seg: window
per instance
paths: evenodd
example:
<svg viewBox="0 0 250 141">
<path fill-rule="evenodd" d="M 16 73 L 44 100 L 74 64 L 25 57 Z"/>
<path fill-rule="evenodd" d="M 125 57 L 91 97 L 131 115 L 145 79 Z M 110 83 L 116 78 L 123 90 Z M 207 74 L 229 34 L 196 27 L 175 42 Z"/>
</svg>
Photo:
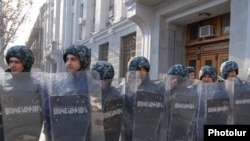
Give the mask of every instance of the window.
<svg viewBox="0 0 250 141">
<path fill-rule="evenodd" d="M 209 42 L 217 40 L 216 41 L 222 40 L 229 39 L 230 25 L 230 13 L 226 13 L 226 14 L 221 15 L 208 19 L 202 20 L 198 22 L 192 23 L 187 25 L 186 44 L 186 46 L 192 46 L 197 44 Z M 207 32 L 210 34 L 206 34 L 206 36 L 200 36 L 199 33 L 201 29 L 208 29 L 206 30 L 202 30 Z M 215 33 L 213 34 L 212 34 L 209 32 L 213 31 Z M 207 26 L 207 28 L 203 28 L 206 26 Z M 211 28 L 212 27 L 214 28 Z"/>
<path fill-rule="evenodd" d="M 80 4 L 80 9 L 79 13 L 80 13 L 78 21 L 78 26 L 79 24 L 78 28 L 79 26 L 79 40 L 83 39 L 82 38 L 83 26 L 85 21 L 84 20 L 83 14 L 85 13 L 83 13 L 84 9 L 84 4 L 82 4 L 84 3 Z"/>
<path fill-rule="evenodd" d="M 91 34 L 95 32 L 95 15 L 96 11 L 95 13 L 96 9 L 96 0 L 94 0 L 94 4 L 93 13 L 93 19 L 92 23 L 94 23 L 90 26 L 92 26 L 91 29 L 92 27 Z"/>
<path fill-rule="evenodd" d="M 108 16 L 109 18 L 113 18 L 114 14 L 114 0 L 110 0 L 109 7 L 109 15 Z"/>
<path fill-rule="evenodd" d="M 221 29 L 222 33 L 220 34 L 229 34 L 230 30 L 230 15 L 228 14 L 223 16 L 222 17 L 222 24 L 221 22 L 222 26 L 221 24 L 222 30 Z"/>
<path fill-rule="evenodd" d="M 198 38 L 199 32 L 199 25 L 197 24 L 193 24 L 195 25 L 191 25 L 190 28 L 190 35 L 188 36 L 190 36 L 189 40 L 196 40 Z"/>
<path fill-rule="evenodd" d="M 113 24 L 114 14 L 114 0 L 109 0 L 109 6 L 108 17 L 106 22 L 106 26 L 109 27 Z"/>
<path fill-rule="evenodd" d="M 99 60 L 102 61 L 108 61 L 108 55 L 109 47 L 109 43 L 106 43 L 99 46 Z"/>
<path fill-rule="evenodd" d="M 136 33 L 132 33 L 132 34 L 126 36 L 122 38 L 122 42 L 121 55 L 122 56 L 121 61 L 122 61 L 120 71 L 121 71 L 120 74 L 121 76 L 119 77 L 125 77 L 128 69 L 127 66 L 130 59 L 131 58 L 134 56 L 135 56 L 136 46 Z"/>
</svg>

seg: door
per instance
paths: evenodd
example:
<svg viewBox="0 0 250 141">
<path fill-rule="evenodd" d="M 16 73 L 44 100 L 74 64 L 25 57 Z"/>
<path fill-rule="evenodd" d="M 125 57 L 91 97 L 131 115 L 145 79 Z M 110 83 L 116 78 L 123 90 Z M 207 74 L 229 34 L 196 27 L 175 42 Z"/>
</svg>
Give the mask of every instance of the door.
<svg viewBox="0 0 250 141">
<path fill-rule="evenodd" d="M 217 72 L 217 75 L 221 76 L 220 70 L 220 66 L 223 62 L 228 60 L 228 53 L 215 53 L 217 54 L 201 55 L 201 67 L 206 66 L 204 65 L 214 66 L 212 67 L 216 68 Z"/>
<path fill-rule="evenodd" d="M 209 55 L 201 55 L 201 67 L 205 66 L 206 65 L 212 66 L 216 68 L 217 68 L 217 65 L 216 54 L 213 54 Z"/>
<path fill-rule="evenodd" d="M 199 71 L 200 67 L 199 60 L 198 60 L 196 55 L 190 55 L 186 57 L 186 66 L 191 66 L 195 68 L 195 78 L 198 79 L 199 75 Z"/>
</svg>

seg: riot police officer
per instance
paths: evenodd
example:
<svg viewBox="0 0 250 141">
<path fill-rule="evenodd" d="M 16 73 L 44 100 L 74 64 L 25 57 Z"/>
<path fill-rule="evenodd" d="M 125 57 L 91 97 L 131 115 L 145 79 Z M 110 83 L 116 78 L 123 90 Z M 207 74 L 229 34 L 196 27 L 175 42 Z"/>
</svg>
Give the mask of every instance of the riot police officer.
<svg viewBox="0 0 250 141">
<path fill-rule="evenodd" d="M 159 91 L 159 87 L 153 83 L 150 79 L 150 74 L 149 76 L 150 68 L 150 64 L 148 60 L 148 59 L 143 56 L 136 56 L 132 58 L 131 58 L 129 62 L 128 63 L 128 71 L 132 73 L 136 72 L 136 76 L 135 77 L 140 79 L 140 82 L 137 88 L 138 90 L 151 91 L 159 93 L 162 93 Z"/>
<path fill-rule="evenodd" d="M 91 49 L 83 45 L 70 45 L 66 50 L 63 55 L 63 59 L 65 63 L 66 69 L 68 72 L 83 71 L 88 69 L 91 61 Z"/>
<path fill-rule="evenodd" d="M 195 79 L 195 68 L 191 66 L 187 66 L 189 67 L 185 67 L 187 68 L 188 76 L 189 79 L 192 83 L 193 79 Z"/>
<path fill-rule="evenodd" d="M 216 81 L 217 76 L 216 69 L 214 67 L 206 65 L 207 66 L 202 67 L 199 72 L 199 79 L 204 83 L 211 83 Z"/>
<path fill-rule="evenodd" d="M 166 83 L 167 87 L 166 91 L 167 89 L 168 95 L 172 96 L 171 95 L 174 93 L 170 91 L 177 90 L 175 89 L 181 85 L 185 85 L 186 87 L 186 83 L 182 83 L 187 81 L 187 68 L 182 64 L 176 64 L 174 65 L 169 68 L 167 73 L 170 77 L 171 78 L 167 80 L 168 82 Z"/>
<path fill-rule="evenodd" d="M 41 81 L 41 75 L 34 77 L 31 71 L 32 66 L 34 62 L 34 56 L 30 48 L 26 46 L 22 45 L 17 45 L 9 48 L 7 51 L 5 59 L 9 67 L 6 71 L 5 75 L 9 76 L 3 84 L 3 89 L 1 93 L 2 95 L 2 102 L 4 102 L 0 104 L 6 108 L 6 104 L 12 104 L 8 102 L 4 103 L 8 97 L 12 97 L 13 101 L 17 100 L 19 103 L 12 103 L 14 107 L 21 107 L 34 106 L 30 99 L 37 100 L 39 104 L 35 105 L 41 109 L 42 98 L 44 93 L 44 88 Z M 28 114 L 35 116 L 37 113 L 37 119 L 30 119 L 30 117 L 24 113 L 20 112 L 19 115 L 20 119 L 16 118 L 19 116 L 13 117 L 8 117 L 5 112 L 1 114 L 1 119 L 3 115 L 4 117 L 12 119 L 13 124 L 5 124 L 4 128 L 5 132 L 5 140 L 15 140 L 20 137 L 16 136 L 24 137 L 24 139 L 27 135 L 38 140 L 40 133 L 42 119 L 40 111 L 36 111 L 36 112 Z M 27 121 L 33 124 L 26 124 Z M 28 119 L 22 119 L 22 117 L 26 117 Z M 2 120 L 6 123 L 6 118 Z M 19 122 L 15 122 L 16 119 Z M 15 127 L 21 127 L 18 129 Z"/>
<path fill-rule="evenodd" d="M 194 123 L 195 119 L 195 115 L 197 107 L 198 98 L 196 85 L 187 85 L 188 78 L 187 75 L 187 68 L 182 64 L 176 64 L 172 66 L 171 66 L 168 71 L 168 77 L 166 83 L 166 95 L 168 96 L 166 112 L 167 113 L 168 123 L 167 127 L 168 131 L 168 140 L 193 140 Z M 188 110 L 190 114 L 186 114 Z M 183 105 L 185 105 L 190 105 L 187 107 Z"/>
<path fill-rule="evenodd" d="M 106 61 L 98 61 L 92 66 L 91 70 L 96 71 L 100 74 L 100 78 L 102 82 L 102 102 L 104 118 L 104 124 L 105 140 L 110 141 L 119 141 L 120 133 L 121 129 L 122 107 L 122 98 L 121 94 L 118 90 L 118 89 L 111 85 L 115 74 L 114 69 L 112 64 Z M 111 114 L 111 112 L 115 113 L 117 114 Z"/>
<path fill-rule="evenodd" d="M 84 45 L 73 44 L 68 47 L 65 51 L 63 55 L 63 61 L 65 62 L 66 72 L 58 73 L 51 75 L 51 89 L 50 94 L 48 100 L 48 106 L 47 113 L 48 117 L 46 123 L 47 121 L 46 131 L 49 139 L 62 140 L 83 140 L 81 139 L 89 140 L 93 137 L 92 126 L 90 109 L 93 104 L 97 105 L 97 108 L 101 108 L 97 104 L 98 100 L 97 98 L 91 95 L 96 91 L 96 95 L 100 99 L 99 93 L 100 87 L 98 83 L 91 83 L 97 78 L 93 78 L 89 72 L 89 66 L 91 62 L 91 49 Z M 81 111 L 81 114 L 69 112 L 63 115 L 54 113 L 53 109 L 58 107 L 58 106 L 62 108 L 67 107 L 72 107 L 79 110 L 77 107 L 82 107 L 84 111 Z M 58 115 L 62 118 L 67 121 L 60 120 L 60 125 L 56 120 Z M 94 98 L 97 101 L 93 101 Z M 61 103 L 60 101 L 66 101 Z M 74 105 L 78 103 L 79 105 Z M 76 102 L 81 101 L 83 102 Z M 69 128 L 62 128 L 67 127 Z"/>
<path fill-rule="evenodd" d="M 134 139 L 144 140 L 148 140 L 147 139 L 150 135 L 154 141 L 156 137 L 156 132 L 152 132 L 149 134 L 145 135 L 148 131 L 157 128 L 155 123 L 152 128 L 148 127 L 146 127 L 147 123 L 141 123 L 145 121 L 141 120 L 140 119 L 140 115 L 136 114 L 137 115 L 134 115 L 139 107 L 137 107 L 136 101 L 143 101 L 149 97 L 151 97 L 148 95 L 153 95 L 152 97 L 159 95 L 163 96 L 162 92 L 158 86 L 150 80 L 149 71 L 150 73 L 150 64 L 147 58 L 143 56 L 136 56 L 132 58 L 131 58 L 129 62 L 128 63 L 128 70 L 126 86 L 126 90 L 124 100 L 124 106 L 123 111 L 124 115 L 123 124 L 123 130 L 124 140 L 131 141 L 133 136 Z M 144 98 L 138 96 L 144 93 L 145 97 Z M 139 130 L 139 124 L 143 124 L 141 127 Z M 143 137 L 140 132 L 144 132 L 144 133 Z M 159 123 L 159 120 L 154 120 Z M 140 120 L 141 122 L 137 121 Z M 149 111 L 152 109 L 148 110 Z M 147 118 L 146 116 L 145 119 Z"/>
<path fill-rule="evenodd" d="M 197 116 L 196 127 L 195 134 L 197 141 L 201 141 L 205 139 L 203 135 L 204 131 L 204 124 L 226 124 L 227 122 L 229 110 L 228 97 L 224 86 L 224 82 L 216 82 L 217 80 L 217 73 L 216 69 L 212 66 L 206 65 L 201 68 L 199 72 L 199 79 L 200 79 L 202 83 L 199 83 L 198 86 L 200 88 L 198 93 L 200 94 L 199 96 L 199 100 Z M 217 107 L 221 106 L 225 106 L 228 110 L 224 112 L 225 111 L 218 112 L 216 113 L 212 112 L 208 112 L 207 108 L 208 109 L 210 109 L 217 106 Z M 223 103 L 224 99 L 226 104 L 228 105 L 222 105 L 221 100 Z M 214 106 L 213 102 L 218 104 Z"/>
<path fill-rule="evenodd" d="M 232 108 L 232 117 L 231 122 L 235 124 L 248 124 L 250 123 L 249 120 L 250 116 L 249 112 L 249 104 L 243 103 L 245 104 L 239 104 L 243 99 L 243 101 L 247 99 L 248 99 L 250 90 L 249 87 L 250 86 L 249 82 L 247 82 L 243 80 L 238 77 L 239 70 L 239 66 L 238 65 L 235 61 L 229 60 L 230 61 L 226 61 L 221 64 L 220 71 L 223 76 L 223 78 L 234 84 L 232 86 L 228 86 L 226 87 L 229 92 L 231 108 Z"/>
</svg>

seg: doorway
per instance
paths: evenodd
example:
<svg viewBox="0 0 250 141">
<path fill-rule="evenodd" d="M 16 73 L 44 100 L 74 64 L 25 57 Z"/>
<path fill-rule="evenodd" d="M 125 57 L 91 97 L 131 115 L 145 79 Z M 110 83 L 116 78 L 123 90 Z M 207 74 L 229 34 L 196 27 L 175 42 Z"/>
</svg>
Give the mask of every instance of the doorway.
<svg viewBox="0 0 250 141">
<path fill-rule="evenodd" d="M 196 79 L 199 79 L 199 71 L 203 66 L 208 65 L 215 67 L 217 70 L 217 75 L 221 76 L 220 71 L 220 66 L 223 62 L 228 60 L 229 48 L 228 40 L 227 42 L 217 43 L 212 43 L 204 45 L 199 45 L 187 48 L 186 51 L 186 66 L 192 66 L 195 68 L 196 72 Z"/>
</svg>

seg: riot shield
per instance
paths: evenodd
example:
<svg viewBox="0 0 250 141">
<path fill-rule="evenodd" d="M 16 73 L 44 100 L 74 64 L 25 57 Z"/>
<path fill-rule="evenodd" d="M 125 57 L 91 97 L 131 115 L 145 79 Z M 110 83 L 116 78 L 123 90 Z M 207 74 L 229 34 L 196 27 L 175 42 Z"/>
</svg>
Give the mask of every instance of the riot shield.
<svg viewBox="0 0 250 141">
<path fill-rule="evenodd" d="M 97 77 L 92 75 L 97 75 L 97 73 L 93 73 L 88 71 L 80 71 L 78 72 L 73 72 L 52 74 L 51 81 L 51 89 L 49 95 L 49 102 L 51 127 L 52 139 L 54 141 L 66 141 L 70 140 L 79 141 L 100 140 L 104 140 L 103 124 L 102 119 L 101 91 L 101 84 Z"/>
<path fill-rule="evenodd" d="M 229 95 L 226 90 L 226 86 L 225 82 L 216 82 L 212 83 L 200 83 L 198 87 L 199 99 L 199 103 L 197 115 L 197 124 L 196 129 L 197 133 L 196 133 L 198 141 L 202 141 L 204 138 L 203 129 L 204 131 L 204 126 L 205 124 L 210 125 L 218 124 L 219 125 L 225 125 L 229 123 L 230 111 L 230 102 Z"/>
<path fill-rule="evenodd" d="M 154 82 L 150 80 L 149 76 L 147 74 L 143 76 L 133 71 L 127 72 L 127 81 L 125 85 L 126 89 L 124 97 L 123 118 L 123 127 L 125 140 L 132 140 L 136 141 L 145 140 L 145 141 L 150 140 L 157 140 L 158 137 L 160 120 L 162 116 L 164 96 L 160 89 Z"/>
<path fill-rule="evenodd" d="M 127 141 L 131 141 L 133 136 L 133 116 L 134 98 L 136 91 L 137 88 L 140 80 L 136 77 L 136 73 L 135 71 L 131 71 L 126 74 L 126 81 L 124 84 L 125 90 L 123 98 L 123 110 L 122 134 L 122 140 Z"/>
<path fill-rule="evenodd" d="M 124 82 L 124 78 L 123 80 L 114 79 L 116 80 L 102 80 L 102 94 L 103 114 L 103 119 L 105 136 L 105 140 L 108 141 L 118 141 L 120 137 L 121 131 L 122 117 L 122 113 L 123 99 L 121 94 L 121 90 L 123 90 L 122 86 L 125 86 L 123 85 L 119 85 L 119 83 L 123 83 Z"/>
<path fill-rule="evenodd" d="M 42 117 L 42 110 L 43 86 L 43 73 L 32 73 L 24 72 L 16 74 L 12 74 L 8 72 L 2 75 L 4 76 L 3 87 L 1 91 L 1 104 L 2 116 L 4 135 L 4 141 L 38 141 L 41 131 L 43 118 Z"/>
<path fill-rule="evenodd" d="M 229 90 L 231 90 L 232 96 L 230 97 L 233 101 L 233 124 L 250 124 L 250 108 L 249 110 L 250 102 L 250 82 L 246 81 L 248 79 L 241 78 L 237 78 L 237 77 L 235 78 L 230 78 L 227 80 L 227 84 L 229 84 L 233 87 Z"/>
<path fill-rule="evenodd" d="M 145 91 L 138 90 L 136 93 L 135 100 L 134 111 L 134 115 L 133 140 L 136 141 L 156 141 L 158 140 L 159 130 L 160 120 L 163 115 L 164 95 L 157 93 L 156 93 Z"/>
<path fill-rule="evenodd" d="M 171 141 L 177 141 L 175 140 L 182 141 L 193 140 L 194 123 L 197 109 L 198 100 L 197 89 L 195 85 L 190 86 L 186 81 L 187 81 L 187 79 L 169 75 L 167 79 L 166 85 L 167 91 L 169 97 L 168 100 L 169 110 L 168 112 L 170 116 L 168 128 L 168 140 Z"/>
</svg>

